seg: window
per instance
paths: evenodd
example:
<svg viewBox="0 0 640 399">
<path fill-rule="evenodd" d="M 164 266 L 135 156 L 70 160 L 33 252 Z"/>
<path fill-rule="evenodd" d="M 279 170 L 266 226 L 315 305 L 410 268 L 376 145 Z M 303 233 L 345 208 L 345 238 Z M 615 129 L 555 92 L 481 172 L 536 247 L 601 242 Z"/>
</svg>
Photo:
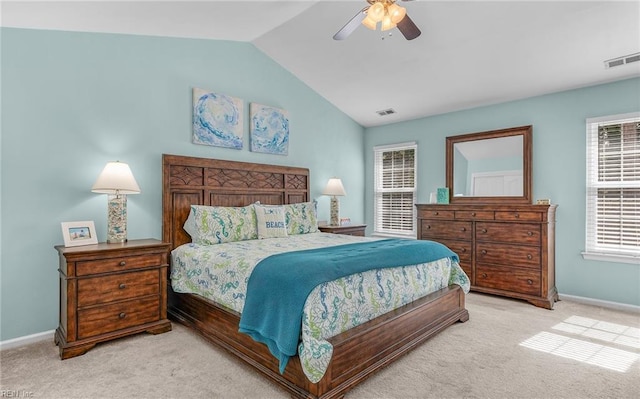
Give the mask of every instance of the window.
<svg viewBox="0 0 640 399">
<path fill-rule="evenodd" d="M 414 201 L 416 193 L 416 143 L 405 143 L 394 145 L 374 147 L 375 171 L 374 233 L 385 235 L 415 236 L 415 211 Z"/>
<path fill-rule="evenodd" d="M 640 264 L 640 113 L 587 119 L 587 166 L 586 247 L 583 256 L 588 259 L 616 261 Z"/>
</svg>

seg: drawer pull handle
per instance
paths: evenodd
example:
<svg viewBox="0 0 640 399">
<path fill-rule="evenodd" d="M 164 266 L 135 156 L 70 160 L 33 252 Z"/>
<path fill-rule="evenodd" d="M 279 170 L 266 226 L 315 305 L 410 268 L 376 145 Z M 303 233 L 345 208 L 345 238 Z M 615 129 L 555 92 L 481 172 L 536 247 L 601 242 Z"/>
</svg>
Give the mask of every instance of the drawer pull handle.
<svg viewBox="0 0 640 399">
<path fill-rule="evenodd" d="M 483 278 L 487 278 L 487 274 L 485 273 L 483 273 L 482 276 Z"/>
<path fill-rule="evenodd" d="M 519 213 L 515 213 L 514 216 L 515 218 L 519 218 L 520 217 Z"/>
<path fill-rule="evenodd" d="M 460 252 L 464 252 L 462 253 L 466 252 L 466 248 L 462 248 L 461 247 Z"/>
<path fill-rule="evenodd" d="M 427 224 L 426 229 L 431 229 L 431 227 L 432 226 L 428 225 Z"/>
<path fill-rule="evenodd" d="M 481 251 L 482 255 L 486 255 L 487 253 L 487 251 L 485 250 L 483 250 Z"/>
<path fill-rule="evenodd" d="M 121 283 L 120 285 L 119 283 L 119 289 L 124 289 L 126 288 L 126 284 L 125 283 Z"/>
<path fill-rule="evenodd" d="M 119 319 L 124 319 L 126 317 L 126 313 L 125 312 L 121 312 L 120 314 L 119 312 L 119 316 L 118 314 Z"/>
<path fill-rule="evenodd" d="M 533 232 L 529 231 L 527 233 L 528 236 L 533 236 Z"/>
<path fill-rule="evenodd" d="M 533 283 L 534 282 L 530 279 L 527 279 L 527 283 L 528 285 L 532 285 Z"/>
<path fill-rule="evenodd" d="M 476 215 L 475 211 L 474 213 L 473 211 L 471 214 L 472 217 L 475 217 Z"/>
<path fill-rule="evenodd" d="M 528 254 L 527 257 L 528 260 L 531 260 L 533 258 L 531 254 Z"/>
<path fill-rule="evenodd" d="M 434 215 L 436 216 L 440 214 L 439 213 L 438 211 L 434 211 L 433 214 Z"/>
<path fill-rule="evenodd" d="M 464 228 L 463 226 L 461 229 L 462 232 L 465 232 L 466 230 L 465 226 Z"/>
<path fill-rule="evenodd" d="M 119 264 L 119 266 L 125 266 L 126 264 L 126 262 L 125 261 L 121 261 Z"/>
<path fill-rule="evenodd" d="M 487 233 L 487 230 L 488 229 L 484 228 L 480 231 L 482 231 L 482 233 Z"/>
</svg>

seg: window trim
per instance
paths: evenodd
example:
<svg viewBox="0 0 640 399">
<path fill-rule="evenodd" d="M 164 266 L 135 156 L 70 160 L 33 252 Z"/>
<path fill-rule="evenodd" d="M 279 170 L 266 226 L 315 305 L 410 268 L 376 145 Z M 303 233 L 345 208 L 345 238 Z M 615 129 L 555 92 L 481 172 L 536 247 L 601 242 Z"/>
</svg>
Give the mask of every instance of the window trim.
<svg viewBox="0 0 640 399">
<path fill-rule="evenodd" d="M 393 144 L 374 146 L 373 151 L 374 170 L 373 177 L 373 236 L 387 237 L 416 238 L 417 231 L 415 203 L 417 196 L 418 168 L 418 153 L 417 142 L 413 141 Z M 378 170 L 377 165 L 376 156 L 378 152 L 406 150 L 404 149 L 414 149 L 414 185 L 413 190 L 404 189 L 397 192 L 412 192 L 414 206 L 412 210 L 412 230 L 405 232 L 396 231 L 392 232 L 382 230 L 378 230 L 377 217 L 378 208 L 377 199 L 378 194 L 377 179 Z"/>
<path fill-rule="evenodd" d="M 588 260 L 635 264 L 640 265 L 640 250 L 636 252 L 598 247 L 595 242 L 590 242 L 590 239 L 595 241 L 595 230 L 597 228 L 590 224 L 594 217 L 592 212 L 596 211 L 595 206 L 590 208 L 590 188 L 593 187 L 592 177 L 593 173 L 592 168 L 592 160 L 594 156 L 598 156 L 598 150 L 591 145 L 594 126 L 603 122 L 612 124 L 619 123 L 623 123 L 630 120 L 640 121 L 640 112 L 629 113 L 592 118 L 586 118 L 586 179 L 585 202 L 585 249 L 581 254 L 584 260 Z M 630 187 L 629 185 L 622 182 L 616 182 L 613 186 L 617 188 Z M 637 187 L 633 184 L 631 187 Z"/>
</svg>

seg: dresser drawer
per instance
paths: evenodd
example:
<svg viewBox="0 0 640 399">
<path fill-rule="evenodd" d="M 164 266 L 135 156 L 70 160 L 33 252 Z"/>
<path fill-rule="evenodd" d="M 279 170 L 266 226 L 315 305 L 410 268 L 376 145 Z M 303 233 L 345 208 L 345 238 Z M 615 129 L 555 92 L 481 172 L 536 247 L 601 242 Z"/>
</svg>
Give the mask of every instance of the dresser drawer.
<svg viewBox="0 0 640 399">
<path fill-rule="evenodd" d="M 439 242 L 446 246 L 458 255 L 460 261 L 459 263 L 462 268 L 471 279 L 471 273 L 472 269 L 471 265 L 472 253 L 472 245 L 470 241 L 443 240 L 438 239 L 437 242 Z"/>
<path fill-rule="evenodd" d="M 470 241 L 472 236 L 472 222 L 453 221 L 433 220 L 421 220 L 421 226 L 422 238 L 428 239 L 431 237 L 438 238 L 437 242 L 441 239 L 468 240 Z"/>
<path fill-rule="evenodd" d="M 505 223 L 485 222 L 477 222 L 475 233 L 477 241 L 485 241 L 504 242 L 522 244 L 537 245 L 541 245 L 541 226 L 537 224 Z"/>
<path fill-rule="evenodd" d="M 476 220 L 494 220 L 494 211 L 464 211 L 455 211 L 455 219 Z"/>
<path fill-rule="evenodd" d="M 95 274 L 120 271 L 146 267 L 153 266 L 158 266 L 162 264 L 162 255 L 158 254 L 148 254 L 150 255 L 126 256 L 87 261 L 77 262 L 76 271 L 76 276 L 83 276 Z"/>
<path fill-rule="evenodd" d="M 432 209 L 430 210 L 420 209 L 418 212 L 418 219 L 454 219 L 454 211 L 450 210 L 436 210 Z"/>
<path fill-rule="evenodd" d="M 526 269 L 521 269 L 509 267 L 476 264 L 476 268 L 475 285 L 482 287 L 531 295 L 540 295 L 541 287 L 541 277 L 540 272 L 530 271 Z"/>
<path fill-rule="evenodd" d="M 134 326 L 159 320 L 160 312 L 159 296 L 146 297 L 148 298 L 137 299 L 81 310 L 78 311 L 78 339 L 82 339 Z"/>
<path fill-rule="evenodd" d="M 527 267 L 539 270 L 541 264 L 540 247 L 534 246 L 528 246 L 501 244 L 486 243 L 478 242 L 476 245 L 476 262 L 481 263 L 487 263 L 504 265 L 509 266 L 516 266 Z"/>
<path fill-rule="evenodd" d="M 160 284 L 160 270 L 152 270 L 136 272 L 129 272 L 106 276 L 82 279 L 78 279 L 78 307 L 107 303 L 149 295 L 158 295 Z"/>
<path fill-rule="evenodd" d="M 495 220 L 514 221 L 543 221 L 543 214 L 539 212 L 529 212 L 525 211 L 521 212 L 517 211 L 495 211 Z"/>
</svg>

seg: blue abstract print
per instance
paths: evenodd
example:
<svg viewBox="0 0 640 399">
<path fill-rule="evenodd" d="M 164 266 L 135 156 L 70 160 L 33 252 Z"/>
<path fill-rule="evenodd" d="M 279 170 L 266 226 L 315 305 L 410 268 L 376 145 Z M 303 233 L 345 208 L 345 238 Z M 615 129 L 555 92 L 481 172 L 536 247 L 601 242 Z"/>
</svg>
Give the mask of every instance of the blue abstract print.
<svg viewBox="0 0 640 399">
<path fill-rule="evenodd" d="M 241 99 L 234 98 L 226 95 L 208 92 L 200 89 L 193 89 L 193 143 L 237 149 L 243 149 L 243 103 Z"/>
</svg>

